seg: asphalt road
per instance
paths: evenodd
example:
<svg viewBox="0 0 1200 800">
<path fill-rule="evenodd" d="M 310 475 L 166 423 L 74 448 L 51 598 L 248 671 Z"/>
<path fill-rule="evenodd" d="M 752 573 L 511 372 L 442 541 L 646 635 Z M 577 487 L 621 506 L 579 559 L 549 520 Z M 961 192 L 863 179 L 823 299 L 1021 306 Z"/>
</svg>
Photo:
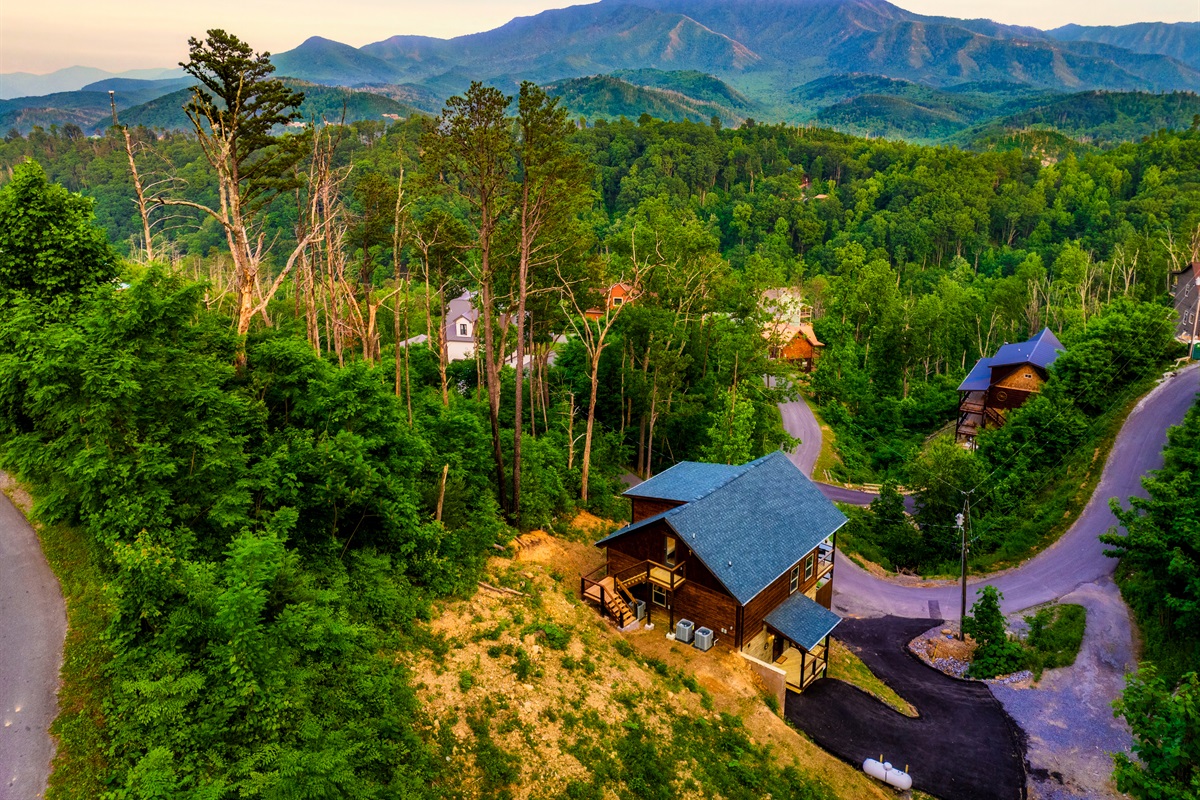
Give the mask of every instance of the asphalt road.
<svg viewBox="0 0 1200 800">
<path fill-rule="evenodd" d="M 791 435 L 801 440 L 799 446 L 788 454 L 793 463 L 807 476 L 812 477 L 815 465 L 821 451 L 822 435 L 820 427 L 810 407 L 802 397 L 794 401 L 779 404 L 785 430 Z"/>
<path fill-rule="evenodd" d="M 935 624 L 930 619 L 846 619 L 837 629 L 837 637 L 854 650 L 879 678 L 896 689 L 918 712 L 917 719 L 904 716 L 853 686 L 836 679 L 818 680 L 802 694 L 788 693 L 784 715 L 823 748 L 856 765 L 880 755 L 912 776 L 914 788 L 948 800 L 1017 800 L 1024 797 L 1025 776 L 1022 743 L 1016 727 L 984 683 L 955 680 L 927 666 L 909 653 L 906 644 Z"/>
<path fill-rule="evenodd" d="M 48 729 L 57 712 L 56 695 L 66 630 L 65 607 L 58 582 L 47 564 L 34 531 L 5 495 L 0 494 L 0 800 L 28 800 L 44 795 L 55 747 Z"/>
<path fill-rule="evenodd" d="M 1127 419 L 1108 458 L 1096 490 L 1076 522 L 1053 545 L 1015 568 L 968 581 L 968 605 L 973 602 L 977 588 L 989 583 L 1004 593 L 1003 610 L 1010 613 L 1049 602 L 1113 574 L 1117 560 L 1106 557 L 1098 536 L 1117 524 L 1108 504 L 1110 498 L 1120 498 L 1125 505 L 1129 496 L 1144 495 L 1140 480 L 1147 472 L 1161 467 L 1167 428 L 1180 423 L 1200 390 L 1200 366 L 1193 366 L 1163 381 L 1141 401 Z M 952 582 L 906 581 L 888 580 L 870 574 L 845 557 L 839 557 L 833 607 L 840 612 L 856 616 L 944 617 L 953 621 L 959 618 L 960 597 L 958 585 Z"/>
</svg>

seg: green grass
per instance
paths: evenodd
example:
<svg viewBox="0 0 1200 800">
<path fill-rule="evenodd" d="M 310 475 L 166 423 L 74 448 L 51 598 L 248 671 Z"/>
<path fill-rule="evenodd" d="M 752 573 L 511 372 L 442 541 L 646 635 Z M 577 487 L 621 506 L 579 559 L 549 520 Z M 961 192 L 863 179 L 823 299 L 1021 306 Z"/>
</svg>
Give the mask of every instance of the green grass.
<svg viewBox="0 0 1200 800">
<path fill-rule="evenodd" d="M 1080 649 L 1086 626 L 1086 610 L 1083 606 L 1072 604 L 1063 604 L 1040 609 L 1035 615 L 1024 618 L 1030 627 L 1026 641 L 1030 662 L 1030 668 L 1034 673 L 1035 679 L 1040 679 L 1044 669 L 1071 666 L 1074 662 Z"/>
<path fill-rule="evenodd" d="M 828 677 L 846 682 L 862 690 L 906 716 L 914 718 L 918 716 L 917 710 L 890 687 L 875 675 L 861 659 L 836 639 L 831 639 L 829 658 Z"/>
</svg>

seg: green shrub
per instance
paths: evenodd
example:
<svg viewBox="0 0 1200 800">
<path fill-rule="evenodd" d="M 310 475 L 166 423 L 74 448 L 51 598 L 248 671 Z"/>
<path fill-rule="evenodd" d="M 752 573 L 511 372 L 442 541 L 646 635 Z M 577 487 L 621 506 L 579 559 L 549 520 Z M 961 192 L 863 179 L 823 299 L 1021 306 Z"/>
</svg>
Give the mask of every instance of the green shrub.
<svg viewBox="0 0 1200 800">
<path fill-rule="evenodd" d="M 1026 659 L 1021 646 L 1008 638 L 1005 622 L 999 603 L 1003 596 L 994 586 L 988 585 L 979 590 L 980 597 L 972 607 L 971 614 L 963 623 L 964 631 L 976 640 L 977 646 L 968 674 L 975 678 L 991 678 L 1019 670 L 1025 665 Z"/>
<path fill-rule="evenodd" d="M 1086 609 L 1081 605 L 1067 604 L 1042 609 L 1032 616 L 1024 617 L 1030 629 L 1026 640 L 1030 668 L 1035 672 L 1035 677 L 1040 678 L 1043 670 L 1069 666 L 1073 664 L 1081 646 L 1086 626 Z"/>
</svg>

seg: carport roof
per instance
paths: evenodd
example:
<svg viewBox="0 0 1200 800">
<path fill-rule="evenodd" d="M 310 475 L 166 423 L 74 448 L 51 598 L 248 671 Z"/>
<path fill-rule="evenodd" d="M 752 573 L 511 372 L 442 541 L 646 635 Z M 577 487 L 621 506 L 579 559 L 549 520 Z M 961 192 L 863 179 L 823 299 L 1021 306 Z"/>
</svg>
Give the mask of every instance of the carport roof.
<svg viewBox="0 0 1200 800">
<path fill-rule="evenodd" d="M 815 602 L 802 593 L 797 592 L 766 616 L 765 622 L 785 637 L 807 650 L 811 650 L 825 638 L 841 622 L 841 618 L 834 612 Z"/>
</svg>

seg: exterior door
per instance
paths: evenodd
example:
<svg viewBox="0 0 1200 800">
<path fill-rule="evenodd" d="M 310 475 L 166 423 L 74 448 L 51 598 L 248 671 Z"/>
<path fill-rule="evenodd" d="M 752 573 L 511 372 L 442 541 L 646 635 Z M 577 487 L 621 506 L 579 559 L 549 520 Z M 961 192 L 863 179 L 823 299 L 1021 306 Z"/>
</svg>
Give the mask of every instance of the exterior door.
<svg viewBox="0 0 1200 800">
<path fill-rule="evenodd" d="M 665 536 L 665 547 L 664 564 L 669 567 L 674 567 L 676 564 L 676 539 L 672 536 Z"/>
</svg>

